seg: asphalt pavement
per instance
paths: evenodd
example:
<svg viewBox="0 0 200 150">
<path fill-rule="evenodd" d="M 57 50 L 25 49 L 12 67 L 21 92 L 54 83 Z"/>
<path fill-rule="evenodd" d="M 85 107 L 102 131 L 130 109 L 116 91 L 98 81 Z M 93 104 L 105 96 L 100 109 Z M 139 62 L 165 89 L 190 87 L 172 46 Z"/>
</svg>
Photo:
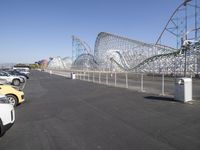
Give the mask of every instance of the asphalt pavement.
<svg viewBox="0 0 200 150">
<path fill-rule="evenodd" d="M 77 80 L 72 80 L 68 78 L 37 71 L 32 71 L 31 76 L 24 89 L 26 102 L 20 105 L 16 109 L 16 119 L 15 123 L 12 127 L 0 140 L 0 150 L 135 150 L 152 150 L 156 149 L 163 150 L 200 150 L 200 101 L 196 101 L 186 104 L 174 101 L 173 99 L 149 94 L 135 92 L 127 89 L 110 87 L 94 83 Z"/>
</svg>

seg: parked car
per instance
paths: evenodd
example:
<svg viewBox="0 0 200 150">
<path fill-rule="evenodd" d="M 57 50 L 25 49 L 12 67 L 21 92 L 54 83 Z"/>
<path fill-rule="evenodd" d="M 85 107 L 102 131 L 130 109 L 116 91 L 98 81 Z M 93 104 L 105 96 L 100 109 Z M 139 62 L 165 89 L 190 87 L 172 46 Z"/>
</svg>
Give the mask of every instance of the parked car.
<svg viewBox="0 0 200 150">
<path fill-rule="evenodd" d="M 18 67 L 20 66 L 16 67 L 17 66 L 13 67 L 13 70 L 17 70 L 15 69 L 19 70 L 17 69 L 22 70 L 20 69 L 25 70 L 29 72 L 30 71 L 30 67 Z"/>
<path fill-rule="evenodd" d="M 23 73 L 18 72 L 20 71 L 14 70 L 10 70 L 6 72 L 10 73 L 9 74 L 17 76 L 22 76 L 26 78 L 27 79 L 29 79 L 29 76 Z"/>
<path fill-rule="evenodd" d="M 3 79 L 8 80 L 6 81 L 16 86 L 19 86 L 21 82 L 22 84 L 24 81 L 24 79 L 20 77 L 11 75 L 4 71 L 1 71 L 0 74 L 0 79 Z"/>
<path fill-rule="evenodd" d="M 9 84 L 9 81 L 8 83 L 6 79 L 0 79 L 0 84 Z"/>
<path fill-rule="evenodd" d="M 24 92 L 19 90 L 16 88 L 10 85 L 2 84 L 4 85 L 0 85 L 0 94 L 6 95 L 7 96 L 9 101 L 13 106 L 18 106 L 16 105 L 20 104 L 25 101 L 24 96 Z"/>
<path fill-rule="evenodd" d="M 6 131 L 14 124 L 15 118 L 15 114 L 14 107 L 10 104 L 9 103 L 9 102 L 6 96 L 4 95 L 0 95 L 0 137 L 5 134 Z"/>
<path fill-rule="evenodd" d="M 26 82 L 26 79 L 28 79 L 24 76 L 17 74 L 19 75 L 12 73 L 14 72 L 9 71 L 5 71 L 6 74 L 12 76 L 20 77 L 23 81 L 22 83 Z"/>
<path fill-rule="evenodd" d="M 30 69 L 28 68 L 18 68 L 14 67 L 13 70 L 15 70 L 19 72 L 27 75 L 28 77 L 30 74 Z"/>
</svg>

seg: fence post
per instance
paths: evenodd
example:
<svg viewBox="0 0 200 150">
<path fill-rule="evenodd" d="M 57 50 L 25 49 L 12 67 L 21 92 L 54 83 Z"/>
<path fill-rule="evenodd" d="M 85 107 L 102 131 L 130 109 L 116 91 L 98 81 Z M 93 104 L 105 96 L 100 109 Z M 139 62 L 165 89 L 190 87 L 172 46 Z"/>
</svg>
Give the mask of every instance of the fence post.
<svg viewBox="0 0 200 150">
<path fill-rule="evenodd" d="M 77 72 L 73 71 L 75 72 L 75 79 L 77 79 Z"/>
<path fill-rule="evenodd" d="M 164 72 L 162 75 L 162 95 L 164 95 Z"/>
<path fill-rule="evenodd" d="M 115 73 L 115 88 L 117 83 L 116 76 L 116 71 Z"/>
<path fill-rule="evenodd" d="M 126 88 L 128 88 L 128 76 L 127 72 L 125 73 L 126 79 Z"/>
<path fill-rule="evenodd" d="M 141 74 L 141 90 L 143 93 L 143 74 Z"/>
<path fill-rule="evenodd" d="M 101 83 L 101 72 L 99 70 L 99 83 Z"/>
<path fill-rule="evenodd" d="M 95 82 L 94 73 L 93 71 L 93 82 Z"/>
<path fill-rule="evenodd" d="M 106 85 L 108 85 L 108 73 L 106 71 Z"/>
<path fill-rule="evenodd" d="M 88 82 L 90 81 L 89 77 L 90 79 L 89 73 L 88 71 Z"/>
</svg>

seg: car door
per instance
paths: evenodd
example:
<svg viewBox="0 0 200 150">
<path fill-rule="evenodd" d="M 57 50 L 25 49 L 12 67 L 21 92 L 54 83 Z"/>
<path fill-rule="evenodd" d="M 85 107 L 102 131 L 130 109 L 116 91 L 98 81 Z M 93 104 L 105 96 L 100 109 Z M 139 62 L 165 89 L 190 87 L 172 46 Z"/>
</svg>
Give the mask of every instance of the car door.
<svg viewBox="0 0 200 150">
<path fill-rule="evenodd" d="M 8 81 L 8 82 L 12 82 L 12 78 L 11 78 L 4 72 L 0 72 L 0 79 L 4 79 Z"/>
</svg>

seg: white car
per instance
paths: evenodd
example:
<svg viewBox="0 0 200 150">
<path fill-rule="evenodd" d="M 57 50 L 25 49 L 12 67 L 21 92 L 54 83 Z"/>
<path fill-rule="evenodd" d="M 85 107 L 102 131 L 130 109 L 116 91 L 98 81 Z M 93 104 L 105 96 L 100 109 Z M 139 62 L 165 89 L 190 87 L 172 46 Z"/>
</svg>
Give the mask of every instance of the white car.
<svg viewBox="0 0 200 150">
<path fill-rule="evenodd" d="M 30 74 L 30 69 L 26 67 L 14 67 L 13 70 L 15 70 L 21 73 L 25 74 L 29 76 Z"/>
<path fill-rule="evenodd" d="M 15 113 L 14 108 L 10 103 L 9 105 L 9 100 L 8 102 L 7 97 L 4 96 L 6 95 L 0 95 L 0 137 L 14 124 L 15 118 Z"/>
<path fill-rule="evenodd" d="M 30 75 L 30 72 L 24 69 L 16 69 L 17 71 L 28 76 Z"/>
<path fill-rule="evenodd" d="M 25 76 L 12 74 L 9 72 L 5 71 L 3 72 L 7 74 L 7 76 L 11 76 L 20 77 L 21 78 L 23 83 L 26 81 L 26 77 Z M 20 80 L 20 82 L 21 82 L 21 81 Z"/>
<path fill-rule="evenodd" d="M 7 82 L 8 81 L 4 79 L 0 79 L 0 85 L 5 84 L 10 84 Z"/>
<path fill-rule="evenodd" d="M 7 73 L 8 72 L 1 71 L 0 74 L 0 79 L 4 79 L 8 81 L 7 82 L 12 84 L 16 86 L 19 86 L 21 82 L 22 84 L 24 81 L 24 79 L 20 77 L 16 76 L 13 76 Z"/>
</svg>

